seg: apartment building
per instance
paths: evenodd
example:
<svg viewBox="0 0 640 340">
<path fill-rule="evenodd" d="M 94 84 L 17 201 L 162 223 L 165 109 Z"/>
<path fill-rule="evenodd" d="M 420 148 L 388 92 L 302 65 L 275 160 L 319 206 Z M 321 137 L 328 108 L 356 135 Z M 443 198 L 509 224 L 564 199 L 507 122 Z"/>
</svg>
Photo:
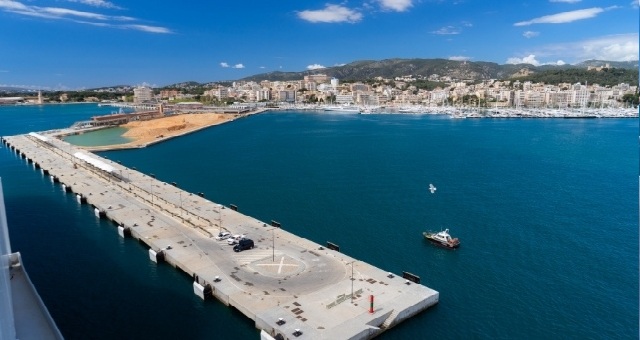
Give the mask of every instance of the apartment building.
<svg viewBox="0 0 640 340">
<path fill-rule="evenodd" d="M 133 93 L 134 91 L 134 103 L 138 104 L 151 102 L 153 99 L 153 91 L 151 87 L 145 86 L 139 86 L 135 88 L 134 87 Z"/>
</svg>

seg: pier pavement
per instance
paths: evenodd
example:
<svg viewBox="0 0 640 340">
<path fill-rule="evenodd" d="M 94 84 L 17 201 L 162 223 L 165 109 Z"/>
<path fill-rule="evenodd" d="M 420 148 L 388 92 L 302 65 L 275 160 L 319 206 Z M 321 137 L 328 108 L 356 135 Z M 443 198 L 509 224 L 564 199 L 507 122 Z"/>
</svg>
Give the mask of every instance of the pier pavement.
<svg viewBox="0 0 640 340">
<path fill-rule="evenodd" d="M 97 216 L 108 218 L 116 225 L 121 236 L 130 235 L 148 246 L 151 260 L 163 260 L 194 278 L 193 292 L 203 298 L 214 297 L 226 305 L 232 306 L 254 321 L 257 328 L 272 336 L 280 335 L 285 338 L 332 339 L 369 339 L 437 303 L 439 298 L 437 291 L 320 245 L 271 225 L 147 175 L 82 150 L 53 137 L 36 138 L 30 134 L 2 138 L 4 142 L 36 169 L 49 176 L 53 182 L 59 182 L 65 191 L 74 193 L 79 201 L 92 205 Z M 255 248 L 236 253 L 226 241 L 214 238 L 221 231 L 245 235 L 255 241 Z M 78 151 L 106 164 L 107 172 L 75 156 Z"/>
</svg>

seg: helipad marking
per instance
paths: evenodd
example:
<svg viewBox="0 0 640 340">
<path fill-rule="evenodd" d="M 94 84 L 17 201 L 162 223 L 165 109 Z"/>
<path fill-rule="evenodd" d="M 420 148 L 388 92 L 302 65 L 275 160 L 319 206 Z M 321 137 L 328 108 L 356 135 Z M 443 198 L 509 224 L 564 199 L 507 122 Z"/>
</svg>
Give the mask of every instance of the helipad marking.
<svg viewBox="0 0 640 340">
<path fill-rule="evenodd" d="M 281 260 L 279 264 L 272 263 L 274 264 L 258 264 L 256 265 L 263 266 L 278 266 L 278 272 L 276 273 L 280 274 L 283 266 L 300 266 L 297 264 L 288 264 L 284 263 L 285 256 L 284 258 L 284 256 L 280 258 L 282 259 Z"/>
</svg>

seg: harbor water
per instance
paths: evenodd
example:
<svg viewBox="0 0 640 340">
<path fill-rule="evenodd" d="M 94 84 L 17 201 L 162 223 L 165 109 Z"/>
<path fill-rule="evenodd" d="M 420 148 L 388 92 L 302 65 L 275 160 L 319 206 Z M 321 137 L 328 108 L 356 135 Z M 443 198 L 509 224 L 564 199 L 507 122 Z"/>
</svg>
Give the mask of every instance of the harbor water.
<svg viewBox="0 0 640 340">
<path fill-rule="evenodd" d="M 105 152 L 99 154 L 194 193 L 201 192 L 217 203 L 237 205 L 241 212 L 265 221 L 277 220 L 283 228 L 320 244 L 335 243 L 349 256 L 395 273 L 410 272 L 421 277 L 423 284 L 440 292 L 440 304 L 384 333 L 382 339 L 436 338 L 441 339 L 536 339 L 545 338 L 638 339 L 638 119 L 453 119 L 439 115 L 369 115 L 286 111 L 259 114 L 141 149 Z M 88 206 L 83 206 L 5 147 L 0 150 L 0 167 L 13 251 L 21 252 L 29 274 L 64 336 L 69 339 L 153 338 L 157 339 L 258 338 L 258 332 L 248 318 L 216 301 L 202 301 L 192 293 L 190 278 L 168 265 L 149 262 L 145 247 L 133 239 L 121 239 L 109 222 L 97 220 Z M 93 104 L 0 107 L 0 136 L 61 128 L 110 110 Z M 422 231 L 447 229 L 463 243 L 458 250 L 442 249 L 423 240 Z M 432 194 L 429 183 L 438 189 Z"/>
</svg>

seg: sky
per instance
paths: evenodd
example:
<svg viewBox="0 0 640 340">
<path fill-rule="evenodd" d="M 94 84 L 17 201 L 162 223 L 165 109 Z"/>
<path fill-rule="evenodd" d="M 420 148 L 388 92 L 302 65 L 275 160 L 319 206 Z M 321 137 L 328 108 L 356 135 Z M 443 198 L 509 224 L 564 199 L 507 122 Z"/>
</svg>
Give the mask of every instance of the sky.
<svg viewBox="0 0 640 340">
<path fill-rule="evenodd" d="M 618 61 L 638 60 L 639 0 L 421 0 L 277 1 L 204 1 L 183 0 L 175 3 L 145 0 L 0 0 L 0 85 L 49 90 L 74 90 L 121 85 L 148 85 L 159 87 L 185 81 L 209 82 L 239 79 L 256 74 L 277 71 L 315 71 L 360 60 L 380 60 L 392 58 L 439 58 L 456 60 L 485 61 L 501 64 L 529 63 L 534 65 L 553 64 L 572 64 L 591 59 Z"/>
</svg>

